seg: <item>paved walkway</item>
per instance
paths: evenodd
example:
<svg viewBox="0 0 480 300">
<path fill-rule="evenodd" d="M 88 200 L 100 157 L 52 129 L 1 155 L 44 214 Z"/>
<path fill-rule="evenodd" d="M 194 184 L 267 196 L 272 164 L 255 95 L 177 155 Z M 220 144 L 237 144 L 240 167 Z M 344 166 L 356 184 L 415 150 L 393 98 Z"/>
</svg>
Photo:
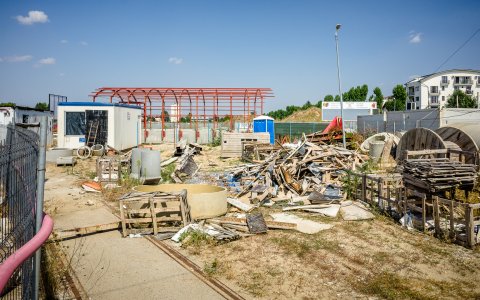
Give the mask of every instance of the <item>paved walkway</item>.
<svg viewBox="0 0 480 300">
<path fill-rule="evenodd" d="M 113 231 L 62 242 L 61 244 L 68 247 L 67 253 L 72 259 L 72 264 L 77 276 L 91 299 L 224 299 L 220 295 L 144 238 L 122 238 L 120 232 Z"/>
</svg>

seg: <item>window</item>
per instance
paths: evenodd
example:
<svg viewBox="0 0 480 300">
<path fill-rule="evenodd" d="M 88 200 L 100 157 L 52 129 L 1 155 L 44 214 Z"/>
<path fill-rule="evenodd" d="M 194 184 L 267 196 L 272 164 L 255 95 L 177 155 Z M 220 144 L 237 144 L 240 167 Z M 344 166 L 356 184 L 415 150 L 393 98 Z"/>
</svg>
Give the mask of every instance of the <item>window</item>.
<svg viewBox="0 0 480 300">
<path fill-rule="evenodd" d="M 455 86 L 454 89 L 455 90 L 459 90 L 459 86 Z"/>
<path fill-rule="evenodd" d="M 442 76 L 441 81 L 442 84 L 448 84 L 448 80 L 447 76 Z"/>
<path fill-rule="evenodd" d="M 445 100 L 445 96 L 442 96 L 442 102 L 446 101 Z"/>
<path fill-rule="evenodd" d="M 416 86 L 415 89 L 415 91 L 419 91 L 419 86 Z"/>
<path fill-rule="evenodd" d="M 65 115 L 65 135 L 85 135 L 86 130 L 85 121 L 85 113 L 83 112 L 66 112 Z"/>
<path fill-rule="evenodd" d="M 438 96 L 432 96 L 431 99 L 431 104 L 438 104 Z"/>
<path fill-rule="evenodd" d="M 418 102 L 419 102 L 419 97 L 415 97 L 415 101 Z"/>
<path fill-rule="evenodd" d="M 445 91 L 445 86 L 442 86 L 442 91 Z"/>
<path fill-rule="evenodd" d="M 430 88 L 431 93 L 436 93 L 434 94 L 438 93 L 438 86 L 431 86 L 431 90 Z"/>
<path fill-rule="evenodd" d="M 23 114 L 22 117 L 22 123 L 26 124 L 27 122 L 28 124 L 29 115 Z"/>
</svg>

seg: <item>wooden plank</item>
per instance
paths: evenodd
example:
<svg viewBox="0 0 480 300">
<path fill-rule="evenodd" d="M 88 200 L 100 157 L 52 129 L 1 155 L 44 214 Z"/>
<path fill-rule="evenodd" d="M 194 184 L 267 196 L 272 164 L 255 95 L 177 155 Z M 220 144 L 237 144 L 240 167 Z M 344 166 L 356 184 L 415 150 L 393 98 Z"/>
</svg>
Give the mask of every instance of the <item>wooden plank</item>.
<svg viewBox="0 0 480 300">
<path fill-rule="evenodd" d="M 156 212 L 155 204 L 152 197 L 149 199 L 150 205 L 151 215 L 152 219 L 153 229 L 154 234 L 157 235 L 158 233 L 157 225 Z"/>
<path fill-rule="evenodd" d="M 470 248 L 474 246 L 475 245 L 475 241 L 474 224 L 474 218 L 473 209 L 470 207 L 466 207 L 465 215 L 466 217 L 466 226 L 467 240 L 467 244 Z"/>
<path fill-rule="evenodd" d="M 122 236 L 125 237 L 126 237 L 127 231 L 125 219 L 125 214 L 124 210 L 125 208 L 122 202 L 120 200 L 119 202 L 120 209 L 120 213 L 122 228 Z"/>
<path fill-rule="evenodd" d="M 296 229 L 297 225 L 294 223 L 281 222 L 271 221 L 265 221 L 268 228 L 277 229 Z M 221 224 L 226 224 L 241 225 L 247 225 L 246 219 L 244 218 L 224 217 L 223 218 L 215 219 L 211 219 L 217 221 Z"/>
<path fill-rule="evenodd" d="M 78 237 L 91 234 L 96 233 L 114 230 L 121 228 L 123 224 L 120 220 L 116 222 L 108 223 L 76 228 L 69 229 L 58 231 L 53 232 L 51 240 L 55 241 L 59 241 L 70 238 L 74 237 Z"/>
</svg>

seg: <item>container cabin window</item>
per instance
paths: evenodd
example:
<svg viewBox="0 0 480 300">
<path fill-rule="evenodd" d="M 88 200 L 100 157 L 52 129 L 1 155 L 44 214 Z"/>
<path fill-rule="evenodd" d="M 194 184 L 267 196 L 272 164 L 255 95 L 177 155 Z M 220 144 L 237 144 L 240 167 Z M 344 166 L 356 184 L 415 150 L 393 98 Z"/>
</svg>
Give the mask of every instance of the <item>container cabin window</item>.
<svg viewBox="0 0 480 300">
<path fill-rule="evenodd" d="M 85 112 L 65 112 L 65 135 L 85 135 L 86 128 L 85 121 Z"/>
</svg>

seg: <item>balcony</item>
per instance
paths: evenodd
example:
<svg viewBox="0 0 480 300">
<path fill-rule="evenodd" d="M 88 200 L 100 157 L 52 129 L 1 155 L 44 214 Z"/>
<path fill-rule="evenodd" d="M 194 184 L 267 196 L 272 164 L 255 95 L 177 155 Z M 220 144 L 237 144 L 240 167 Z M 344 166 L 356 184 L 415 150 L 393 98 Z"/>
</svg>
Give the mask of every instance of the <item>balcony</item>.
<svg viewBox="0 0 480 300">
<path fill-rule="evenodd" d="M 440 83 L 441 86 L 448 86 L 450 84 L 450 80 L 446 79 L 448 80 L 444 80 L 442 79 Z"/>
<path fill-rule="evenodd" d="M 473 83 L 472 79 L 470 78 L 466 79 L 455 79 L 453 83 L 455 85 L 472 85 Z"/>
</svg>

